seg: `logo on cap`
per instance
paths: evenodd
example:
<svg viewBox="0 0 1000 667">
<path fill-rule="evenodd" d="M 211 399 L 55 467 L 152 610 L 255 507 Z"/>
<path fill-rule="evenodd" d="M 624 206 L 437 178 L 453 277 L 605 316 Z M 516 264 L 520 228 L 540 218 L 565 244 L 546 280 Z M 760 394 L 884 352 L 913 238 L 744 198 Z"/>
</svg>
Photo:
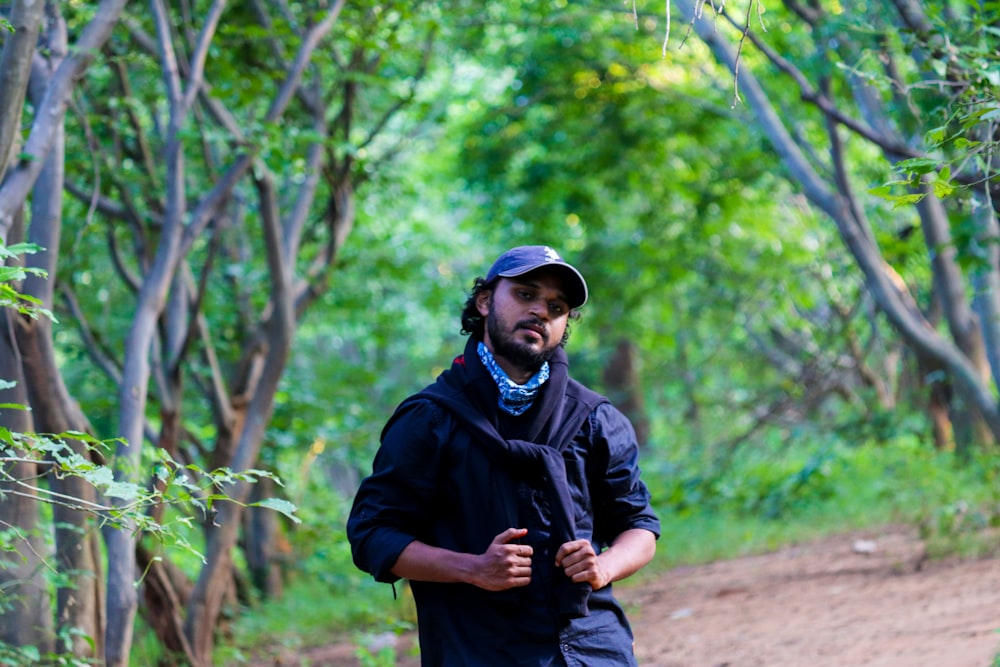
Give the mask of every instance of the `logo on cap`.
<svg viewBox="0 0 1000 667">
<path fill-rule="evenodd" d="M 545 262 L 554 262 L 561 261 L 561 258 L 558 254 L 553 248 L 549 247 L 545 247 L 544 250 Z"/>
</svg>

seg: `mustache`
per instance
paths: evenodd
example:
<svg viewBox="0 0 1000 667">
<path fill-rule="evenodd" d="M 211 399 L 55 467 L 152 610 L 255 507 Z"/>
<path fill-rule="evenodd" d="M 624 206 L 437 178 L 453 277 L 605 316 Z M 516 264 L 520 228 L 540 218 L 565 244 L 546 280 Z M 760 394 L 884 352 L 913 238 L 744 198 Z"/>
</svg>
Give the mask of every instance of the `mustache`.
<svg viewBox="0 0 1000 667">
<path fill-rule="evenodd" d="M 516 329 L 526 328 L 535 329 L 537 328 L 544 340 L 547 341 L 549 337 L 549 333 L 547 328 L 541 320 L 536 318 L 529 318 L 519 321 L 516 326 Z"/>
</svg>

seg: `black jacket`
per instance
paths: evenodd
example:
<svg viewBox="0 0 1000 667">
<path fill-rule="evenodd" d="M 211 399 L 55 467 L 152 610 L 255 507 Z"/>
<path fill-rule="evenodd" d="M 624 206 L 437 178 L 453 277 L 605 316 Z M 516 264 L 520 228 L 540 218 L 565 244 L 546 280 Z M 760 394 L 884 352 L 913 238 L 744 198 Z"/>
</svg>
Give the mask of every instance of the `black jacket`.
<svg viewBox="0 0 1000 667">
<path fill-rule="evenodd" d="M 497 409 L 497 387 L 475 352 L 477 341 L 471 338 L 464 354 L 428 388 L 403 402 L 385 427 L 371 475 L 361 483 L 347 526 L 356 565 L 384 583 L 398 579 L 390 571 L 404 547 L 414 540 L 465 553 L 483 553 L 496 535 L 511 527 L 530 529 L 524 541 L 534 547 L 531 585 L 500 592 L 488 592 L 469 585 L 412 582 L 424 666 L 557 665 L 560 653 L 568 665 L 631 665 L 631 629 L 609 586 L 592 593 L 571 585 L 554 562 L 556 549 L 568 539 L 590 539 L 598 552 L 624 530 L 641 527 L 659 535 L 659 523 L 649 505 L 649 493 L 640 480 L 634 431 L 625 417 L 604 399 L 570 378 L 561 348 L 550 362 L 550 375 L 532 409 L 514 418 Z"/>
</svg>

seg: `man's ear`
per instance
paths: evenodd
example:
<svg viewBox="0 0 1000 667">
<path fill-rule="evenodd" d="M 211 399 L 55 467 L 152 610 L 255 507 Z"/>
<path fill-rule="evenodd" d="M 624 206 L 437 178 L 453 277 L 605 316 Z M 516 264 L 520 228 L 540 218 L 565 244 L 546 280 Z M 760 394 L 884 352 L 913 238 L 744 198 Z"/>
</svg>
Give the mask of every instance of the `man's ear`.
<svg viewBox="0 0 1000 667">
<path fill-rule="evenodd" d="M 486 317 L 489 312 L 489 308 L 492 297 L 492 290 L 484 290 L 477 294 L 475 302 L 477 310 L 481 316 Z"/>
</svg>

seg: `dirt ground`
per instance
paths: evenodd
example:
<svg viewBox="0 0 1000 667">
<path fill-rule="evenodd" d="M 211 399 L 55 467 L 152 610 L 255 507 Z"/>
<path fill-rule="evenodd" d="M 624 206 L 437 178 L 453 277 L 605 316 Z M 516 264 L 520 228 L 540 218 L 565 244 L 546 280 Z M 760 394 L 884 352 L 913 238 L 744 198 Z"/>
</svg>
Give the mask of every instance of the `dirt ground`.
<svg viewBox="0 0 1000 667">
<path fill-rule="evenodd" d="M 875 532 L 847 534 L 787 548 L 773 553 L 675 569 L 616 591 L 628 611 L 636 637 L 636 653 L 642 667 L 993 667 L 1000 648 L 1000 560 L 966 560 L 928 561 L 914 530 L 890 528 Z M 263 665 L 357 667 L 356 647 L 340 644 L 278 658 Z M 412 654 L 413 636 L 405 636 L 396 646 L 399 667 L 419 667 L 419 661 Z"/>
</svg>

